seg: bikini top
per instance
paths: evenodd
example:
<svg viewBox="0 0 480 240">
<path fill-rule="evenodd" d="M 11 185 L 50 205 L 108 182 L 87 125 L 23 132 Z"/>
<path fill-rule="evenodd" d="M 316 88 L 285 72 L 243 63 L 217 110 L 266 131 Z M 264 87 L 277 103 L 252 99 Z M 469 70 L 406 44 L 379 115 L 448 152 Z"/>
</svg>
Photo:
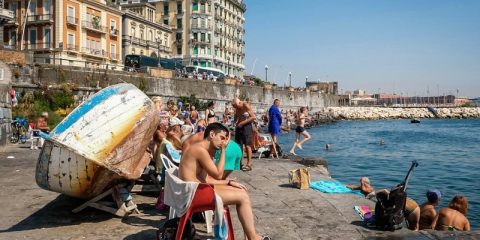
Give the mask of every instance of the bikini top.
<svg viewBox="0 0 480 240">
<path fill-rule="evenodd" d="M 209 109 L 207 109 L 207 116 L 208 118 L 212 118 L 216 116 L 215 115 L 214 111 L 213 111 Z"/>
</svg>

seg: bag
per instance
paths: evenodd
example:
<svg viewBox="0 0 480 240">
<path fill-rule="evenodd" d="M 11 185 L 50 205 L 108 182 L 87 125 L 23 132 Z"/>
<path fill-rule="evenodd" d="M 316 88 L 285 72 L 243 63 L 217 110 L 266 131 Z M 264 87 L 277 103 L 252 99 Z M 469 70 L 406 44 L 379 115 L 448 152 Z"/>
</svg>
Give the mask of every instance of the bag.
<svg viewBox="0 0 480 240">
<path fill-rule="evenodd" d="M 155 208 L 159 211 L 164 211 L 169 209 L 169 208 L 166 204 L 165 206 L 164 199 L 164 192 L 165 191 L 161 190 L 157 199 L 157 203 L 155 204 Z"/>
<path fill-rule="evenodd" d="M 308 169 L 309 168 L 298 168 L 300 169 L 290 170 L 289 173 L 289 180 L 290 184 L 292 184 L 296 187 L 303 190 L 308 189 L 309 189 L 310 185 L 310 175 Z"/>
<path fill-rule="evenodd" d="M 176 238 L 176 234 L 180 218 L 174 218 L 166 221 L 163 225 L 157 232 L 157 240 L 175 240 Z M 188 219 L 184 229 L 183 234 L 182 240 L 192 240 L 195 238 L 196 230 L 191 220 L 192 219 Z"/>
<path fill-rule="evenodd" d="M 418 166 L 418 162 L 412 160 L 412 164 L 407 174 L 404 181 L 397 186 L 393 188 L 388 192 L 381 191 L 376 193 L 377 202 L 375 206 L 375 224 L 377 228 L 384 230 L 394 231 L 401 228 L 405 219 L 404 213 L 407 197 L 406 188 L 411 174 L 414 168 Z"/>
</svg>

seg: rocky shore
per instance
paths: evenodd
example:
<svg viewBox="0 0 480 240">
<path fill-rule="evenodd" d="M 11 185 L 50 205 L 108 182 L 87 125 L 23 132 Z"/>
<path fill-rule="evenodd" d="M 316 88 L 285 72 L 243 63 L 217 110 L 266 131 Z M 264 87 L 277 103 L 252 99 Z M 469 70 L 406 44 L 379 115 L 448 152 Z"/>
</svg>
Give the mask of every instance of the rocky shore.
<svg viewBox="0 0 480 240">
<path fill-rule="evenodd" d="M 433 118 L 437 117 L 425 107 L 411 108 L 400 108 L 378 107 L 327 107 L 324 111 L 329 118 L 336 120 L 366 120 L 389 119 L 401 119 L 424 118 Z M 439 118 L 480 118 L 480 107 L 457 107 L 455 108 L 435 108 Z"/>
</svg>

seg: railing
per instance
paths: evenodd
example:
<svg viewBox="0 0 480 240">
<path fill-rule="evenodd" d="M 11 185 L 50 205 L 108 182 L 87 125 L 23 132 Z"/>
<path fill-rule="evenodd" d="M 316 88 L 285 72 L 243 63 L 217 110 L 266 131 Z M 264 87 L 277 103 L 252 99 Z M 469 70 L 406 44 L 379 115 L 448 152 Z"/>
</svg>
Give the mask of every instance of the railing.
<svg viewBox="0 0 480 240">
<path fill-rule="evenodd" d="M 82 53 L 84 53 L 92 56 L 103 57 L 104 55 L 104 50 L 100 49 L 89 48 L 87 47 L 82 47 Z"/>
<path fill-rule="evenodd" d="M 76 25 L 78 25 L 78 18 L 73 17 L 71 16 L 67 16 L 66 18 L 67 24 Z"/>
<path fill-rule="evenodd" d="M 35 15 L 27 16 L 27 22 L 31 22 L 46 21 L 53 21 L 52 14 L 44 14 L 40 15 Z"/>
<path fill-rule="evenodd" d="M 101 25 L 100 24 L 100 23 L 93 22 L 87 21 L 82 21 L 82 27 L 83 27 L 90 30 L 96 31 L 101 33 L 105 33 L 106 31 L 106 27 Z"/>
<path fill-rule="evenodd" d="M 70 44 L 66 44 L 66 49 L 70 51 L 78 51 L 78 45 Z"/>
<path fill-rule="evenodd" d="M 15 50 L 17 47 L 17 45 L 15 44 L 11 45 L 4 45 L 3 47 L 6 49 L 10 49 Z"/>
<path fill-rule="evenodd" d="M 0 16 L 5 16 L 12 19 L 16 19 L 15 18 L 14 12 L 8 9 L 0 8 Z"/>
<path fill-rule="evenodd" d="M 38 50 L 49 49 L 53 48 L 53 46 L 52 42 L 38 42 L 34 43 L 27 43 L 26 45 L 27 49 L 34 50 Z"/>
<path fill-rule="evenodd" d="M 109 35 L 116 36 L 118 35 L 118 29 L 110 29 L 109 33 L 111 34 Z"/>
</svg>

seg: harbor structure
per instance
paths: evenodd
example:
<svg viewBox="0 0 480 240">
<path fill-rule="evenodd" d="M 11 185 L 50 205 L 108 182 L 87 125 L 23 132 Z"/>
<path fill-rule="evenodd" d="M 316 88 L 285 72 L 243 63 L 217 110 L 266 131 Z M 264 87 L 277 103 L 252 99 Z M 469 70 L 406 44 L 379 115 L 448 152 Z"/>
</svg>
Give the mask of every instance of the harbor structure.
<svg viewBox="0 0 480 240">
<path fill-rule="evenodd" d="M 172 49 L 174 58 L 181 59 L 184 65 L 190 65 L 217 68 L 230 75 L 234 75 L 240 77 L 244 75 L 245 67 L 244 63 L 245 53 L 244 30 L 246 5 L 242 0 L 167 0 L 156 2 L 156 19 L 172 27 L 173 31 L 173 40 Z"/>
<path fill-rule="evenodd" d="M 138 1 L 140 0 L 125 0 L 120 2 L 121 7 L 124 13 L 122 20 L 122 28 L 123 32 L 122 39 L 122 59 L 125 60 L 125 55 L 132 54 L 144 55 L 152 57 L 171 58 L 172 56 L 172 28 L 160 21 L 156 21 L 156 11 L 155 4 L 144 0 Z"/>
<path fill-rule="evenodd" d="M 109 64 L 115 66 L 120 66 L 122 62 L 121 57 L 121 19 L 122 13 L 117 5 L 103 0 L 25 0 L 18 1 L 14 0 L 6 0 L 6 5 L 8 9 L 14 12 L 14 19 L 5 24 L 4 42 L 8 44 L 9 48 L 28 51 L 33 53 L 34 62 L 41 63 L 91 67 L 97 67 L 104 64 Z"/>
</svg>

